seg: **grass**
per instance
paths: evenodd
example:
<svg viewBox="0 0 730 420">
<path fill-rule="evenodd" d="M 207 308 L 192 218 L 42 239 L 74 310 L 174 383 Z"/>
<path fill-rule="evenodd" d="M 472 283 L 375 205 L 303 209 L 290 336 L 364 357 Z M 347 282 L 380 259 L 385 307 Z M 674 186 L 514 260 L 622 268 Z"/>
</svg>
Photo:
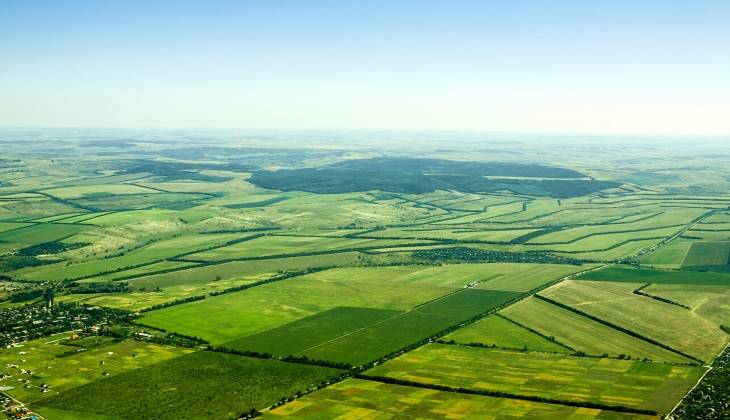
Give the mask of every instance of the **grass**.
<svg viewBox="0 0 730 420">
<path fill-rule="evenodd" d="M 516 349 L 524 349 L 533 351 L 556 352 L 568 353 L 572 351 L 537 334 L 500 316 L 492 315 L 477 322 L 448 335 L 443 338 L 445 340 L 453 340 L 459 343 L 466 344 L 478 343 L 484 345 Z"/>
<path fill-rule="evenodd" d="M 621 327 L 705 361 L 710 360 L 720 353 L 728 341 L 728 337 L 717 326 L 695 313 L 686 309 L 632 293 L 634 285 L 623 283 L 566 281 L 539 293 L 544 296 Z"/>
<path fill-rule="evenodd" d="M 730 256 L 730 242 L 707 242 L 702 241 L 698 242 L 693 242 L 682 263 L 682 267 L 722 266 L 728 265 L 728 259 Z"/>
<path fill-rule="evenodd" d="M 78 351 L 79 347 L 60 344 L 69 334 L 59 334 L 54 336 L 31 341 L 18 348 L 4 349 L 0 351 L 0 364 L 12 377 L 0 381 L 0 386 L 7 385 L 15 386 L 7 393 L 24 402 L 34 402 L 73 388 L 105 379 L 104 372 L 112 376 L 178 357 L 191 351 L 186 349 L 132 341 L 125 341 L 90 347 L 85 351 L 62 357 L 64 353 Z M 43 393 L 39 388 L 41 384 L 47 384 L 51 392 Z M 17 368 L 9 369 L 4 368 L 9 364 L 17 365 Z M 34 372 L 31 374 L 21 374 L 20 369 Z M 24 379 L 29 382 L 19 383 L 17 379 Z"/>
<path fill-rule="evenodd" d="M 265 414 L 263 418 L 274 419 L 284 417 L 316 419 L 351 418 L 450 418 L 483 419 L 519 418 L 542 419 L 569 418 L 592 420 L 605 420 L 650 417 L 592 409 L 588 409 L 502 398 L 462 394 L 383 383 L 359 379 L 347 379 L 282 406 Z"/>
<path fill-rule="evenodd" d="M 496 391 L 519 395 L 534 396 L 577 402 L 589 402 L 634 408 L 654 410 L 660 413 L 668 413 L 671 409 L 697 381 L 704 372 L 706 368 L 600 358 L 584 358 L 558 354 L 537 353 L 433 344 L 429 344 L 367 371 L 366 375 L 383 376 L 429 384 L 436 384 L 477 390 Z"/>
<path fill-rule="evenodd" d="M 623 355 L 641 359 L 646 358 L 657 361 L 688 363 L 690 360 L 677 354 L 646 342 L 592 320 L 551 304 L 531 297 L 508 307 L 499 313 L 545 336 L 552 337 L 558 342 L 589 355 L 599 356 L 605 354 L 614 357 Z"/>
<path fill-rule="evenodd" d="M 338 370 L 315 366 L 294 364 L 273 360 L 261 360 L 226 354 L 200 351 L 182 357 L 72 390 L 42 401 L 40 406 L 83 413 L 87 412 L 124 418 L 228 418 L 237 417 L 254 409 L 263 409 L 283 398 L 316 385 L 340 374 Z"/>
<path fill-rule="evenodd" d="M 705 272 L 687 271 L 668 271 L 645 269 L 639 269 L 627 267 L 615 266 L 610 266 L 605 268 L 585 273 L 577 277 L 576 280 L 604 281 L 615 282 L 642 283 L 673 284 L 719 285 L 730 285 L 730 273 Z"/>
</svg>

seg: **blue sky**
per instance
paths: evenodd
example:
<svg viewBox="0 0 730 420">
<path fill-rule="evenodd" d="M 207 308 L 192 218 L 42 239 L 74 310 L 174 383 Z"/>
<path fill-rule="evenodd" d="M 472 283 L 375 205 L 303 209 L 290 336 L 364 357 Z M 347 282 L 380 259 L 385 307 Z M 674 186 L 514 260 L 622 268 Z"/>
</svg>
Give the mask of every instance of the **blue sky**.
<svg viewBox="0 0 730 420">
<path fill-rule="evenodd" d="M 0 126 L 165 127 L 279 129 L 416 129 L 677 134 L 730 133 L 730 2 L 726 1 L 374 1 L 1 1 L 0 11 Z"/>
</svg>

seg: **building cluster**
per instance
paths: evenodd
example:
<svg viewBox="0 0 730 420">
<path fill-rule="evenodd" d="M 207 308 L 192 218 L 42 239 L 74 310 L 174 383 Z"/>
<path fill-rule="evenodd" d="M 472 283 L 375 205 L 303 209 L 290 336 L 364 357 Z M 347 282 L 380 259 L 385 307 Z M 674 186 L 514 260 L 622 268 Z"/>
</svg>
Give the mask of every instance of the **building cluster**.
<svg viewBox="0 0 730 420">
<path fill-rule="evenodd" d="M 40 303 L 9 308 L 0 312 L 0 347 L 8 347 L 14 344 L 61 332 L 73 330 L 97 330 L 106 325 L 119 321 L 128 321 L 134 316 L 126 311 L 113 310 L 105 308 L 77 305 L 57 305 L 51 308 Z"/>
</svg>

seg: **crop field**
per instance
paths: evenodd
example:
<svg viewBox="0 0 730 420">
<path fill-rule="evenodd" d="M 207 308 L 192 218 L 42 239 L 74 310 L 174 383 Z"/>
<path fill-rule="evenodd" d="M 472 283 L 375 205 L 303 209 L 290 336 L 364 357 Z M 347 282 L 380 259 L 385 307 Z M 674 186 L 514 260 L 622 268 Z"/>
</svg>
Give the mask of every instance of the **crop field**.
<svg viewBox="0 0 730 420">
<path fill-rule="evenodd" d="M 539 264 L 501 264 L 497 263 L 483 266 L 485 270 L 491 273 L 498 273 L 477 286 L 482 289 L 495 290 L 503 290 L 521 292 L 527 292 L 550 282 L 593 267 L 589 264 L 580 267 L 565 265 Z"/>
<path fill-rule="evenodd" d="M 563 150 L 550 141 L 530 148 L 507 141 L 486 147 L 437 138 L 422 144 L 403 140 L 388 149 L 325 137 L 236 136 L 163 134 L 74 137 L 71 131 L 29 140 L 23 148 L 0 137 L 0 385 L 0 404 L 10 414 L 21 403 L 47 419 L 242 418 L 261 414 L 266 418 L 440 418 L 649 419 L 668 414 L 711 364 L 724 360 L 721 354 L 730 339 L 730 170 L 704 155 L 669 156 L 644 145 L 636 149 L 578 146 Z M 3 400 L 2 392 L 19 401 Z"/>
<path fill-rule="evenodd" d="M 600 358 L 580 358 L 566 355 L 524 352 L 434 344 L 429 344 L 365 372 L 366 375 L 388 377 L 401 380 L 454 387 L 540 397 L 561 400 L 596 403 L 652 410 L 661 413 L 667 413 L 673 408 L 674 402 L 687 392 L 704 372 L 706 368 Z"/>
<path fill-rule="evenodd" d="M 636 283 L 679 284 L 698 285 L 730 285 L 730 274 L 713 272 L 677 271 L 653 270 L 613 266 L 598 270 L 589 272 L 579 275 L 576 279 L 581 280 Z"/>
<path fill-rule="evenodd" d="M 730 241 L 730 230 L 710 230 L 688 229 L 683 237 L 694 239 L 692 240 L 721 242 L 724 241 Z"/>
<path fill-rule="evenodd" d="M 70 390 L 38 402 L 39 406 L 82 414 L 87 412 L 125 418 L 171 417 L 176 418 L 186 417 L 199 418 L 203 417 L 230 418 L 247 413 L 253 408 L 259 408 L 275 403 L 281 398 L 338 376 L 340 371 L 334 369 L 294 364 L 271 360 L 261 360 L 226 354 L 200 351 L 168 361 Z"/>
<path fill-rule="evenodd" d="M 389 229 L 368 233 L 366 237 L 381 238 L 396 238 L 429 240 L 427 239 L 444 240 L 448 239 L 465 241 L 486 242 L 499 242 L 508 243 L 513 240 L 520 237 L 537 231 L 539 229 L 511 229 L 489 230 L 481 228 L 470 228 L 467 226 L 460 226 L 456 225 L 449 229 L 431 229 L 401 228 Z"/>
<path fill-rule="evenodd" d="M 55 197 L 67 199 L 89 197 L 97 197 L 117 195 L 152 193 L 159 193 L 159 191 L 154 190 L 135 185 L 125 184 L 104 184 L 102 185 L 80 185 L 43 190 L 43 192 Z"/>
<path fill-rule="evenodd" d="M 449 294 L 485 276 L 480 270 L 481 266 L 459 265 L 452 267 L 378 267 L 333 269 L 267 284 L 245 291 L 213 297 L 201 301 L 151 312 L 141 319 L 144 324 L 190 335 L 200 336 L 218 344 L 275 327 L 340 306 L 382 309 L 404 311 Z M 250 321 L 242 325 L 236 321 L 243 318 Z M 447 277 L 442 275 L 448 271 L 452 274 Z"/>
<path fill-rule="evenodd" d="M 567 418 L 579 418 L 588 420 L 639 419 L 647 419 L 651 417 L 636 414 L 620 413 L 605 410 L 570 407 L 561 405 L 540 403 L 529 401 L 463 394 L 389 384 L 359 379 L 349 379 L 313 393 L 267 413 L 262 417 L 272 419 L 284 417 L 321 419 L 336 418 L 396 418 L 400 417 L 423 418 L 455 417 L 469 419 L 500 418 L 535 418 L 544 419 Z"/>
<path fill-rule="evenodd" d="M 233 234 L 212 234 L 208 235 L 192 235 L 156 242 L 138 249 L 132 250 L 119 256 L 87 261 L 82 263 L 63 266 L 63 270 L 59 270 L 59 265 L 51 265 L 21 271 L 16 274 L 22 277 L 43 280 L 77 279 L 96 275 L 156 262 L 182 254 L 192 252 L 197 249 L 220 245 L 233 240 L 247 239 L 247 235 Z"/>
<path fill-rule="evenodd" d="M 517 297 L 518 293 L 499 291 L 472 290 L 462 291 L 395 316 L 388 318 L 383 321 L 341 336 L 336 339 L 311 347 L 300 353 L 311 358 L 348 363 L 357 366 L 399 350 L 473 317 L 491 310 Z"/>
<path fill-rule="evenodd" d="M 696 313 L 676 305 L 669 304 L 632 293 L 633 284 L 627 283 L 589 282 L 581 281 L 567 281 L 539 293 L 546 297 L 605 321 L 612 323 L 701 360 L 710 360 L 724 348 L 728 340 L 727 335 L 711 322 Z"/>
<path fill-rule="evenodd" d="M 558 343 L 589 355 L 598 356 L 605 354 L 614 357 L 621 355 L 628 356 L 635 358 L 678 363 L 688 363 L 690 359 L 644 341 L 585 317 L 532 297 L 506 308 L 499 313 L 505 317 L 537 332 L 546 337 L 552 337 Z M 602 336 L 601 340 L 595 339 Z"/>
<path fill-rule="evenodd" d="M 359 253 L 353 252 L 324 255 L 280 258 L 249 261 L 238 261 L 214 265 L 207 265 L 166 273 L 135 278 L 130 282 L 136 286 L 150 288 L 160 287 L 165 288 L 177 286 L 192 287 L 208 284 L 213 282 L 258 279 L 272 276 L 279 271 L 299 271 L 311 268 L 354 265 L 359 258 Z"/>
<path fill-rule="evenodd" d="M 726 242 L 708 242 L 701 241 L 697 242 L 693 242 L 688 251 L 682 263 L 682 267 L 726 266 L 730 257 L 730 241 Z"/>
<path fill-rule="evenodd" d="M 383 240 L 316 237 L 284 236 L 265 236 L 225 247 L 193 254 L 186 257 L 193 260 L 218 261 L 278 255 L 292 255 L 323 252 L 329 252 L 341 250 L 351 250 L 365 248 L 390 247 L 405 244 L 411 244 L 419 242 L 412 240 Z"/>
<path fill-rule="evenodd" d="M 640 258 L 642 264 L 653 268 L 664 269 L 671 269 L 676 270 L 681 268 L 689 249 L 693 243 L 692 241 L 680 238 L 672 241 L 664 246 L 660 247 Z"/>
<path fill-rule="evenodd" d="M 380 323 L 403 312 L 393 310 L 346 307 L 337 307 L 263 332 L 253 335 L 225 344 L 227 346 L 239 349 L 283 356 L 298 354 L 356 331 Z"/>
<path fill-rule="evenodd" d="M 0 241 L 12 243 L 18 243 L 26 245 L 33 245 L 46 242 L 55 241 L 69 237 L 87 228 L 82 225 L 56 224 L 34 224 L 34 225 L 11 230 L 0 233 Z"/>
<path fill-rule="evenodd" d="M 643 290 L 648 294 L 661 297 L 670 301 L 685 305 L 698 315 L 708 320 L 718 326 L 730 326 L 730 285 L 723 286 L 719 285 L 685 285 L 663 284 L 653 284 Z"/>
<path fill-rule="evenodd" d="M 473 324 L 458 330 L 444 337 L 444 340 L 453 340 L 458 343 L 465 344 L 481 344 L 489 346 L 522 350 L 571 353 L 572 349 L 557 343 L 532 331 L 501 316 L 491 315 Z"/>
<path fill-rule="evenodd" d="M 28 223 L 12 222 L 6 223 L 8 222 L 4 223 L 0 223 L 0 233 L 24 227 L 29 225 Z"/>
</svg>

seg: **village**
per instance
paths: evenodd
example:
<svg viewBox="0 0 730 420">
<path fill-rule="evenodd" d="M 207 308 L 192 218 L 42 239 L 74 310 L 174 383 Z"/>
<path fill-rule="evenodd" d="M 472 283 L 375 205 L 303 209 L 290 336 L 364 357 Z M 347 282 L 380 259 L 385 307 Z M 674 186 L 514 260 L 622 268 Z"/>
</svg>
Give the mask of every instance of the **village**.
<svg viewBox="0 0 730 420">
<path fill-rule="evenodd" d="M 8 347 L 14 344 L 64 331 L 81 330 L 99 328 L 104 325 L 119 321 L 126 321 L 131 319 L 135 316 L 127 311 L 115 310 L 93 306 L 60 304 L 52 306 L 39 302 L 5 309 L 0 312 L 0 348 Z"/>
</svg>

